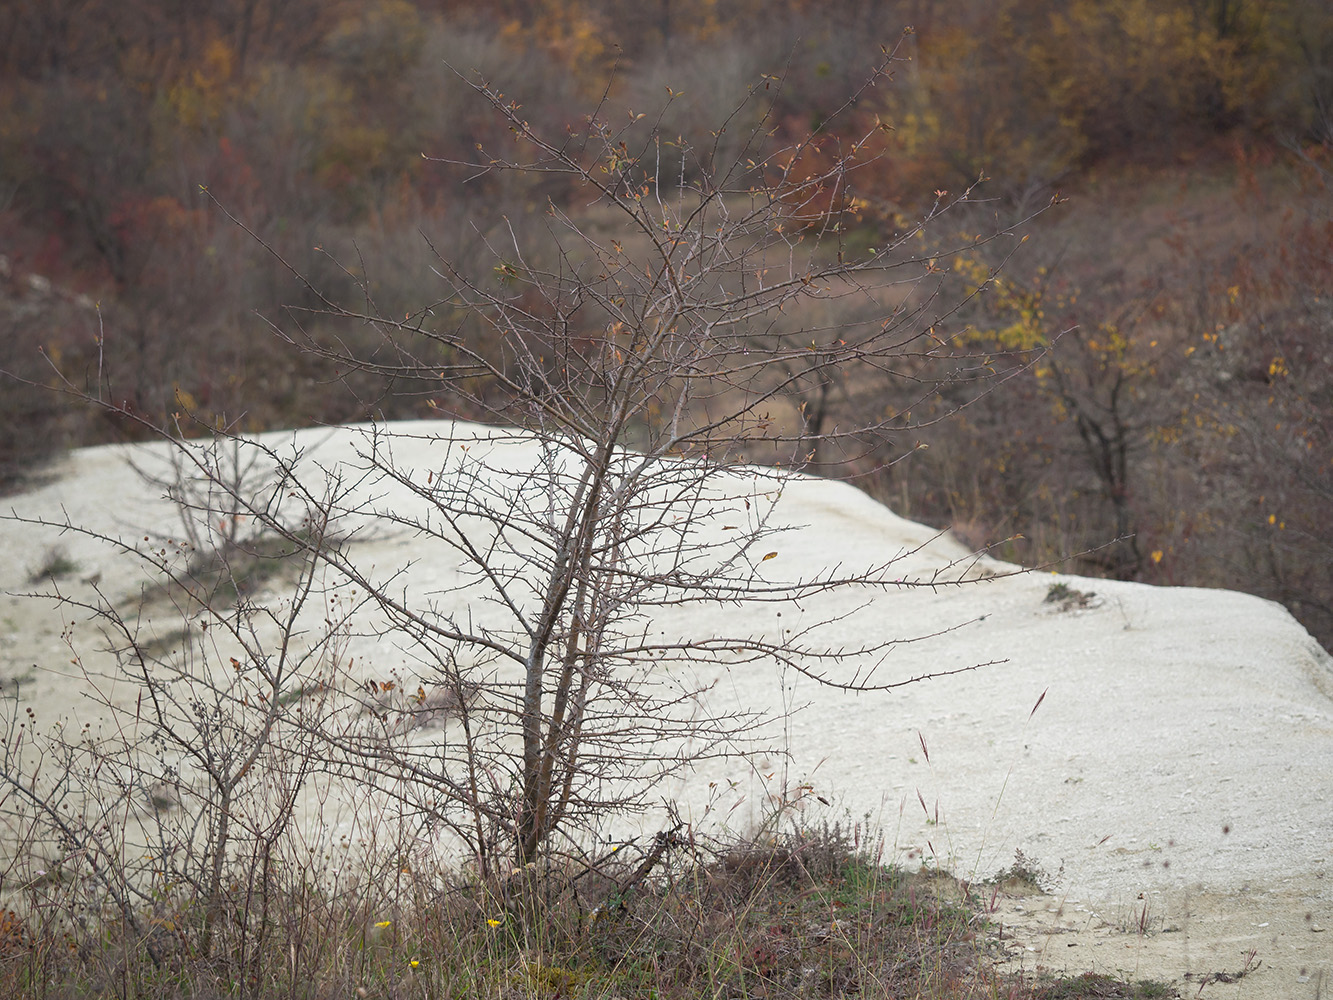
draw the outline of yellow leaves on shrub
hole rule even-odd
[[[236,86],[233,79],[235,55],[230,45],[222,39],[213,39],[205,47],[202,58],[184,77],[167,87],[165,93],[166,103],[177,122],[186,129],[196,129],[217,121],[236,98]]]
[[[1045,330],[1046,310],[1046,292],[1040,274],[1030,286],[1006,277],[994,275],[984,263],[968,255],[961,255],[954,260],[953,268],[968,282],[968,292],[976,292],[984,288],[989,313],[1003,324],[990,328],[972,330],[966,339],[975,342],[992,342],[1002,350],[1025,352],[1048,346],[1049,340]]]

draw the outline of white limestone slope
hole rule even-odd
[[[734,785],[747,800],[727,817],[734,826],[763,813],[765,792],[805,784],[833,804],[830,818],[869,816],[901,857],[935,859],[965,876],[982,878],[1011,863],[1017,848],[1059,879],[1060,898],[1114,922],[1148,902],[1166,925],[1201,899],[1238,899],[1233,922],[1209,934],[1240,939],[1251,915],[1281,909],[1295,943],[1272,941],[1273,995],[1303,996],[1299,969],[1329,969],[1333,935],[1310,929],[1333,926],[1333,661],[1282,607],[1238,592],[1148,586],[1037,573],[1005,575],[1012,568],[984,560],[977,569],[1001,576],[960,587],[872,591],[785,607],[698,609],[664,625],[712,635],[773,629],[779,609],[788,628],[856,609],[825,634],[853,645],[912,636],[936,636],[898,647],[876,675],[882,680],[985,663],[976,670],[880,693],[852,694],[753,667],[718,675],[714,697],[780,714],[788,705],[804,706],[771,734],[790,753],[758,769],[741,764],[701,767],[690,783],[667,790],[690,815],[702,815],[710,782]],[[896,516],[848,485],[801,478],[785,485],[775,516],[794,531],[781,537],[770,570],[787,578],[813,575],[835,563],[853,568],[919,549],[901,564],[904,578],[918,579],[967,555],[954,541]],[[15,595],[52,545],[63,545],[80,569],[70,588],[100,573],[103,590],[123,567],[105,545],[0,521],[0,679],[24,678],[20,696],[47,716],[71,706],[76,675],[64,637],[91,627]],[[128,537],[169,529],[173,513],[126,462],[136,450],[117,446],[74,452],[51,480],[0,504],[22,516],[45,515]],[[325,467],[356,467],[364,430],[305,430],[295,437]],[[391,425],[397,464],[425,470],[439,465],[440,446],[430,438],[447,424]],[[399,532],[357,544],[360,559],[387,568],[421,553]],[[407,579],[414,592],[427,594],[453,582],[454,568],[434,557],[418,562]],[[1043,600],[1054,582],[1094,595],[1084,607],[1061,608]],[[511,466],[530,453],[512,445]],[[1300,951],[1286,969],[1283,949]],[[410,503],[401,493],[380,502]]]

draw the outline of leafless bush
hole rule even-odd
[[[958,583],[961,571],[905,582],[893,559],[784,574],[779,498],[818,448],[853,443],[868,454],[887,453],[894,431],[912,427],[912,414],[875,410],[854,420],[812,422],[808,404],[831,382],[857,392],[899,378],[921,399],[941,384],[976,386],[978,364],[939,334],[958,303],[941,301],[937,255],[921,256],[917,235],[951,208],[942,201],[887,243],[858,256],[844,241],[840,206],[853,197],[865,136],[808,167],[814,136],[773,149],[764,86],[756,86],[730,120],[755,122],[729,162],[700,158],[698,174],[659,173],[660,132],[629,147],[630,128],[593,113],[577,131],[552,137],[532,127],[517,104],[481,80],[468,85],[512,135],[512,151],[451,165],[480,174],[551,176],[586,193],[587,210],[576,216],[550,206],[539,247],[530,247],[511,226],[482,224],[487,267],[433,253],[439,289],[407,314],[382,310],[361,266],[344,270],[358,288],[354,305],[335,298],[294,266],[305,299],[272,325],[302,358],[414,387],[441,409],[485,414],[492,428],[446,421],[343,432],[340,454],[307,452],[308,438],[246,440],[224,431],[191,442],[188,405],[167,428],[101,398],[100,404],[162,437],[170,465],[157,484],[184,514],[181,533],[128,541],[102,534],[157,579],[130,609],[108,592],[51,597],[102,622],[112,665],[76,657],[90,679],[128,681],[136,698],[97,695],[105,729],[76,736],[58,725],[39,738],[13,707],[0,776],[23,807],[14,815],[115,912],[159,962],[170,952],[147,917],[165,919],[192,953],[210,955],[224,931],[233,957],[270,929],[264,903],[273,878],[301,879],[335,830],[298,829],[299,803],[344,801],[404,820],[384,841],[399,872],[439,844],[463,849],[483,881],[562,851],[576,854],[614,817],[650,806],[662,782],[710,758],[746,752],[759,719],[709,698],[711,675],[772,665],[848,690],[886,689],[923,678],[879,675],[884,657],[908,636],[875,645],[846,645],[832,635],[870,589]],[[741,611],[797,604],[812,611],[798,629],[752,627]],[[413,565],[377,565],[358,546],[374,536],[410,544]],[[284,560],[285,568],[242,586],[254,560]],[[384,674],[371,652],[392,650],[412,667]],[[153,602],[181,627],[163,632],[142,609]],[[78,523],[37,519],[46,527],[88,534]],[[370,839],[381,836],[377,819],[359,818]],[[355,651],[374,673],[351,671]]]
[[[86,651],[70,640],[84,701],[56,719],[41,719],[15,695],[5,701],[0,770],[7,820],[22,835],[6,854],[5,889],[20,889],[34,913],[54,910],[78,919],[67,930],[78,941],[96,941],[109,906],[135,949],[146,949],[155,965],[177,953],[208,955],[220,919],[243,936],[259,927],[272,864],[303,862],[291,854],[290,824],[312,773],[323,769],[321,729],[330,722],[340,641],[346,641],[336,607],[327,606],[320,552],[333,543],[326,522],[313,509],[289,522],[279,519],[272,483],[229,440],[182,446],[173,456],[174,479],[163,484],[181,509],[183,532],[147,534],[132,542],[69,523],[29,520],[30,527],[59,527],[118,548],[151,581],[126,598],[111,580],[64,591],[54,579],[47,594],[69,617],[88,616],[99,623],[104,649]],[[261,604],[242,580],[263,560],[280,563],[288,584]],[[225,504],[242,495],[269,507],[262,533],[240,527],[253,509],[237,510]],[[305,624],[310,604],[318,606],[324,627],[313,631]],[[286,550],[265,544],[264,532],[286,540]],[[155,626],[163,617],[176,628]]]
[[[534,248],[511,229],[486,244],[490,273],[435,252],[441,286],[432,303],[399,319],[378,308],[368,283],[355,306],[343,305],[301,278],[319,308],[290,311],[275,327],[297,348],[348,370],[386,375],[517,430],[484,434],[443,424],[426,432],[439,456],[424,475],[395,457],[393,434],[373,429],[359,457],[366,475],[403,499],[358,508],[358,515],[405,531],[461,561],[466,608],[412,596],[336,555],[331,564],[374,600],[392,635],[458,693],[460,738],[435,818],[465,840],[484,871],[506,854],[522,865],[567,829],[586,829],[609,811],[641,806],[653,785],[701,756],[734,751],[746,720],[710,715],[690,677],[697,670],[766,660],[845,687],[873,688],[874,649],[857,650],[860,666],[841,678],[833,668],[853,651],[821,644],[817,629],[798,635],[701,635],[678,618],[688,608],[786,602],[895,582],[885,567],[835,568],[806,579],[783,579],[767,565],[777,528],[770,516],[790,469],[802,465],[812,446],[886,435],[911,419],[877,413],[850,424],[809,426],[802,397],[829,378],[863,383],[899,373],[926,395],[939,379],[972,381],[974,360],[953,353],[936,331],[954,307],[937,299],[939,266],[912,253],[916,233],[948,208],[942,203],[885,247],[856,258],[843,243],[836,205],[853,196],[861,139],[812,175],[803,157],[819,137],[771,149],[767,118],[781,81],[757,85],[728,122],[755,121],[725,161],[699,156],[697,173],[663,172],[657,152],[668,134],[635,140],[638,118],[620,124],[595,113],[574,133],[550,138],[529,124],[522,107],[482,80],[471,85],[514,135],[515,153],[489,151],[456,166],[480,177],[509,174],[555,176],[587,192],[588,212],[576,217],[550,206],[546,239]],[[380,735],[353,752],[404,787],[420,787],[428,769],[414,757],[387,753]],[[805,302],[852,302],[864,312],[850,329],[809,323]],[[376,331],[381,341],[370,354],[347,350],[348,338],[326,336],[328,315]],[[767,470],[744,466],[758,457],[775,463]]]

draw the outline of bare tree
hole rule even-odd
[[[943,384],[977,386],[980,361],[957,353],[944,329],[958,303],[940,300],[940,253],[921,254],[919,234],[952,210],[943,193],[919,221],[858,256],[844,240],[858,171],[872,168],[876,121],[840,138],[832,130],[894,64],[890,51],[860,91],[815,134],[781,142],[769,114],[781,80],[762,78],[702,154],[630,116],[617,128],[609,103],[559,138],[534,132],[515,103],[481,80],[469,85],[516,137],[513,158],[481,153],[461,170],[549,174],[583,201],[577,211],[548,204],[540,228],[504,223],[484,262],[456,260],[426,241],[441,288],[406,318],[379,310],[364,261],[344,269],[361,288],[357,305],[341,303],[293,268],[306,302],[271,323],[291,347],[354,375],[386,376],[423,394],[439,412],[485,413],[492,427],[448,421],[362,428],[355,452],[328,456],[211,428],[203,441],[188,438],[189,413],[157,431],[177,460],[165,492],[206,520],[188,520],[186,550],[207,541],[222,572],[272,539],[305,560],[288,596],[259,601],[241,587],[185,587],[178,610],[208,634],[160,672],[148,669],[149,637],[105,598],[83,604],[117,630],[118,671],[139,675],[169,768],[189,759],[211,863],[192,880],[204,902],[204,951],[226,894],[222,872],[240,817],[259,858],[290,828],[298,792],[316,775],[326,790],[339,782],[377,809],[394,803],[421,829],[465,847],[484,876],[584,842],[613,816],[650,805],[662,781],[710,757],[745,752],[759,719],[709,698],[710,674],[771,664],[847,690],[883,690],[923,678],[880,675],[883,658],[912,635],[869,646],[837,641],[835,629],[876,588],[956,585],[968,575],[962,566],[907,580],[894,556],[796,577],[782,572],[780,496],[819,447],[849,443],[882,454],[912,414],[875,408],[829,420],[806,411],[835,384],[862,398],[885,379],[904,381],[923,399]],[[806,625],[712,631],[699,625],[698,609],[811,607]],[[359,541],[388,533],[411,544],[415,565],[384,567],[365,559]],[[286,778],[266,790],[269,820],[238,803],[261,767]],[[412,671],[357,677],[346,666],[358,649],[364,664],[389,649]],[[180,578],[157,535],[124,546],[171,579]],[[732,121],[755,121],[733,161],[716,154]],[[335,702],[302,712],[303,682],[314,680]],[[147,428],[148,418],[101,403]],[[212,643],[221,633],[245,658]],[[986,239],[1018,241],[1003,228]]]
[[[382,737],[344,750],[409,787],[437,792],[436,818],[465,838],[484,870],[502,853],[527,863],[564,830],[584,828],[609,811],[642,805],[654,782],[706,754],[732,752],[747,720],[710,715],[688,681],[668,682],[671,668],[778,662],[824,683],[865,690],[908,682],[874,676],[883,647],[851,649],[821,642],[818,628],[798,634],[698,635],[677,612],[690,606],[793,602],[851,589],[902,585],[887,565],[831,568],[810,578],[784,578],[769,564],[775,500],[816,444],[885,437],[911,416],[868,411],[852,424],[811,426],[802,401],[829,383],[901,376],[927,396],[941,381],[975,381],[979,362],[954,353],[939,329],[958,305],[939,302],[939,256],[914,253],[919,232],[948,212],[943,196],[917,224],[857,258],[844,243],[845,212],[876,130],[839,139],[829,128],[787,144],[774,142],[767,107],[781,81],[765,77],[713,136],[711,150],[672,149],[672,177],[661,174],[662,150],[681,141],[656,131],[631,148],[641,114],[616,127],[609,102],[563,137],[545,137],[527,125],[521,107],[481,80],[470,85],[514,134],[516,153],[456,165],[476,176],[503,170],[555,175],[584,197],[578,213],[547,204],[544,231],[488,243],[486,267],[453,259],[429,243],[442,286],[432,302],[400,320],[375,309],[373,282],[362,278],[360,304],[345,306],[301,278],[318,305],[289,313],[273,327],[299,351],[419,387],[442,412],[458,404],[514,431],[482,435],[444,422],[430,428],[440,457],[427,471],[399,462],[388,430],[371,431],[362,454],[364,474],[401,499],[355,511],[446,549],[465,569],[454,606],[389,586],[338,552],[324,558],[375,600],[390,636],[439,673],[458,716],[457,758],[439,767],[440,750],[388,753]],[[378,330],[380,347],[370,354],[347,351],[348,338],[325,335],[330,317]],[[716,151],[731,122],[759,107],[738,158],[720,166]],[[856,308],[853,324],[809,323],[801,307],[814,301]],[[895,57],[889,53],[839,116],[887,76]]]

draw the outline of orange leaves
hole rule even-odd
[[[622,173],[637,162],[635,158],[631,157],[628,151],[626,143],[622,140],[609,150],[606,165],[601,168],[604,173]]]
[[[584,87],[594,90],[599,80],[603,83],[615,64],[620,47],[613,44],[614,32],[602,19],[599,11],[579,3],[548,3],[534,6],[527,24],[512,20],[505,23],[500,36],[519,49],[539,48],[575,74]]]

